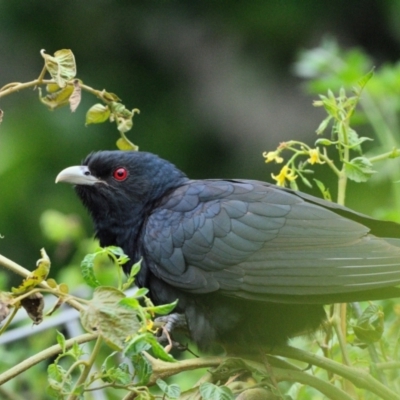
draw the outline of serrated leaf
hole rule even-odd
[[[138,318],[138,314],[132,309],[123,306],[119,303],[125,296],[123,292],[111,287],[97,287],[94,292],[93,298],[89,303],[85,310],[81,312],[81,319],[83,327],[89,332],[98,332],[110,347],[116,350],[122,350],[126,343],[127,338],[136,334],[141,326]]]
[[[37,261],[37,268],[33,271],[22,281],[21,285],[16,288],[12,287],[12,294],[22,294],[27,292],[35,287],[46,279],[48,274],[50,270],[50,260],[45,251],[43,247],[41,250],[41,256],[42,258]]]
[[[93,254],[88,254],[86,255],[81,263],[81,268],[82,276],[87,284],[92,287],[95,288],[99,287],[101,285],[97,278],[96,277],[94,271],[94,263],[95,259],[98,254],[99,253],[91,253]]]
[[[132,376],[127,369],[123,367],[121,369],[121,366],[126,366],[128,365],[124,364],[120,364],[122,365],[120,366],[111,368],[106,371],[106,375],[102,376],[102,380],[108,382],[119,383],[117,384],[127,385],[131,383],[132,381]]]
[[[175,384],[168,385],[166,382],[160,379],[157,379],[156,383],[157,385],[163,393],[165,395],[169,398],[174,399],[179,398],[181,391],[179,385]]]
[[[137,386],[142,385],[146,385],[148,382],[152,374],[152,367],[150,363],[147,359],[147,358],[142,355],[138,355],[131,357],[131,358],[135,372],[135,377],[138,379]]]
[[[202,397],[203,400],[234,400],[234,396],[232,392],[228,387],[224,386],[217,386],[211,383],[207,382],[206,383],[202,383],[200,386],[200,393]]]
[[[74,342],[72,346],[66,353],[67,354],[71,356],[76,360],[80,359],[84,354],[84,352],[80,345],[76,342]]]
[[[358,317],[357,323],[353,328],[354,332],[358,339],[365,343],[371,344],[380,340],[382,336],[384,329],[384,314],[382,308],[374,304],[367,307],[359,318]]]
[[[60,88],[64,88],[67,82],[68,82],[76,76],[76,69],[75,58],[71,50],[67,49],[61,49],[63,50],[56,51],[53,57],[45,53],[45,50],[41,50],[41,54],[45,61],[45,65],[47,70],[53,79],[57,84]]]
[[[87,111],[85,124],[87,125],[92,124],[102,123],[108,120],[110,116],[110,110],[108,106],[106,105],[100,104],[98,103],[94,105]]]
[[[372,168],[372,164],[367,158],[363,157],[358,157],[353,159],[349,162],[345,162],[344,166],[347,177],[352,180],[356,182],[364,182],[368,180],[375,172]]]
[[[47,369],[48,377],[50,379],[55,381],[56,382],[61,382],[66,374],[66,370],[64,368],[57,364],[53,363],[54,364],[50,364]]]

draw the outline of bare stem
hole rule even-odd
[[[55,356],[61,352],[62,350],[61,346],[57,344],[50,347],[44,350],[39,353],[32,356],[15,366],[0,375],[0,386],[6,382],[37,364],[42,361]],[[74,338],[70,339],[65,342],[65,348],[67,349],[72,347],[76,343],[80,344],[88,342],[94,340],[99,336],[96,334],[91,334],[87,333]]]

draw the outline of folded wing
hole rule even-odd
[[[380,238],[369,233],[369,227],[359,222],[375,221],[356,213],[309,196],[301,197],[296,193],[257,181],[192,181],[171,193],[147,220],[144,242],[149,257],[152,261],[151,268],[155,274],[169,284],[191,293],[207,293],[219,290],[227,295],[263,301],[314,303],[341,302],[398,296],[400,292],[393,286],[400,285],[400,240]],[[391,223],[391,230],[398,228]]]

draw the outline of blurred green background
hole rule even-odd
[[[142,113],[134,118],[135,126],[128,136],[143,150],[150,151],[170,160],[193,178],[250,178],[270,181],[274,165],[265,165],[261,152],[275,149],[279,142],[290,139],[315,140],[315,130],[324,116],[323,110],[311,107],[314,96],[305,94],[301,79],[294,75],[293,66],[301,50],[318,46],[325,35],[332,35],[343,48],[360,47],[371,56],[376,67],[398,60],[400,47],[400,1],[366,0],[361,2],[304,0],[236,1],[111,1],[107,0],[89,1],[12,1],[0,0],[0,86],[17,81],[24,82],[37,78],[42,68],[41,48],[51,55],[58,49],[69,48],[74,52],[78,67],[78,77],[90,86],[116,93],[128,108],[138,107]],[[39,249],[45,246],[56,267],[67,264],[74,248],[61,251],[40,228],[40,216],[49,208],[76,215],[83,221],[87,236],[92,234],[90,221],[70,186],[53,184],[55,177],[62,168],[79,163],[91,150],[114,149],[118,134],[113,124],[84,126],[86,110],[98,100],[86,93],[77,111],[72,115],[67,107],[50,113],[37,99],[37,91],[27,90],[1,99],[0,104],[5,116],[0,126],[0,235],[0,253],[31,269],[39,255]],[[384,185],[372,193],[370,187],[351,184],[347,205],[372,215],[376,206],[390,202]]]

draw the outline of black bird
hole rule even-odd
[[[190,336],[200,348],[207,349],[214,343],[248,349],[252,346],[282,344],[295,335],[310,332],[318,328],[325,317],[323,304],[400,297],[400,261],[400,225],[390,222],[379,221],[340,206],[303,193],[252,180],[191,180],[172,164],[150,153],[140,152],[103,151],[90,154],[81,165],[67,168],[60,172],[56,180],[75,184],[76,192],[92,216],[96,235],[102,246],[117,245],[129,256],[131,264],[143,258],[142,267],[137,277],[137,284],[148,288],[154,304],[164,304],[180,299],[175,312],[184,315]]]

